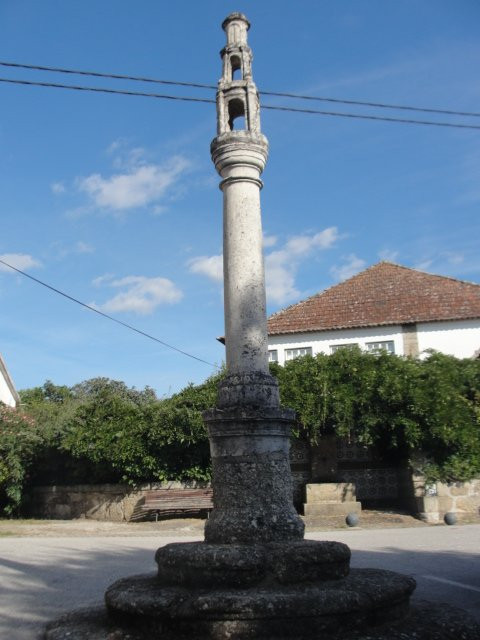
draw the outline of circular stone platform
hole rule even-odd
[[[464,612],[444,604],[434,604],[426,602],[418,602],[413,605],[407,618],[399,623],[387,624],[364,631],[352,631],[344,635],[332,632],[327,635],[328,640],[404,640],[480,640],[480,626]],[[172,635],[166,630],[154,636],[151,632],[120,625],[109,617],[104,607],[95,607],[72,612],[49,624],[45,636],[45,640],[151,640],[155,638],[163,640],[197,640],[202,637],[196,634]],[[250,638],[257,640],[285,640],[289,638],[281,633],[249,636],[235,634],[230,636],[231,640]],[[323,633],[316,634],[313,630],[306,635],[297,634],[298,640],[327,640]],[[211,640],[218,640],[224,636],[211,634]]]
[[[294,541],[289,543],[241,545],[207,544],[203,542],[170,544],[157,550],[158,572],[121,579],[110,586],[105,595],[106,607],[80,610],[67,615],[49,624],[44,636],[46,640],[348,640],[480,640],[480,628],[464,612],[441,605],[426,604],[409,611],[409,600],[416,586],[413,578],[389,571],[373,569],[349,569],[350,549],[339,542]]]

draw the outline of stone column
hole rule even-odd
[[[281,408],[276,380],[269,374],[268,363],[266,311],[260,200],[261,176],[268,156],[268,141],[261,132],[258,94],[251,75],[251,51],[247,44],[248,21],[241,13],[230,14],[222,25],[227,34],[227,44],[221,53],[223,60],[223,75],[219,82],[217,97],[217,136],[211,144],[212,159],[221,178],[220,188],[223,192],[225,324],[227,377],[220,385],[218,407],[204,414],[209,432],[213,469],[214,509],[206,528],[206,541],[215,543],[285,541],[303,538],[303,524],[293,507],[289,452],[290,426],[294,417],[293,411]],[[235,130],[235,119],[244,116],[245,129]],[[235,67],[244,73],[239,79],[232,78]]]

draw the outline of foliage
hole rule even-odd
[[[314,357],[308,356],[287,362],[283,368],[273,364],[272,370],[279,380],[282,402],[296,410],[300,428],[311,441],[316,442],[323,434],[330,433],[353,439],[364,445],[375,445],[384,456],[411,457],[423,458],[422,470],[430,480],[467,480],[480,473],[480,361],[462,360],[439,353],[432,353],[424,360],[405,358],[382,352],[377,354],[365,353],[357,348],[339,350],[330,356],[320,354]]]
[[[8,407],[0,402],[0,510],[7,515],[12,515],[17,509],[21,500],[23,488],[27,479],[29,466],[34,454],[34,452],[40,441],[34,420],[19,410]]]
[[[159,400],[152,389],[139,390],[127,387],[123,382],[100,378],[85,381],[72,387],[58,387],[47,381],[43,386],[21,392],[21,399],[30,415],[35,418],[42,441],[36,451],[35,471],[31,479],[35,484],[52,484],[118,482],[134,484],[144,481],[178,480],[208,480],[210,476],[210,461],[208,439],[201,416],[203,410],[215,405],[218,376],[214,376],[198,386],[190,385],[172,397]]]
[[[54,484],[114,482],[138,483],[155,480],[207,480],[210,476],[209,444],[201,412],[215,405],[220,374],[207,379],[202,385],[190,385],[171,397],[158,399],[152,389],[136,390],[121,382],[98,377],[70,387],[56,386],[48,380],[43,386],[20,392],[23,411],[1,408],[0,421],[0,499],[10,514],[17,508],[24,484]],[[414,459],[429,480],[467,480],[480,473],[480,361],[458,359],[433,352],[424,360],[400,357],[383,352],[371,354],[354,349],[339,349],[334,355],[306,356],[271,368],[279,381],[282,403],[295,409],[298,417],[295,434],[317,443],[324,434],[333,433],[376,448],[384,458]]]

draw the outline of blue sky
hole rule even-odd
[[[220,268],[222,200],[208,148],[215,133],[215,107],[211,105],[0,84],[0,177],[1,211],[0,257],[55,287],[208,362],[220,364],[224,354],[215,337],[224,333]],[[243,11],[253,23],[248,38],[254,52],[254,78],[259,89],[350,99],[480,112],[478,0],[369,1],[263,0],[188,2],[101,0],[64,1],[0,0],[0,60],[214,84],[221,74],[219,51],[225,42],[220,23],[232,11]],[[333,284],[382,259],[479,283],[480,131],[395,124],[263,110],[261,127],[271,143],[262,196],[269,312],[273,312]],[[174,352],[110,322],[1,267],[0,272],[0,349],[18,389],[42,384],[46,379],[69,385],[94,376],[107,376],[140,388],[149,385],[163,396],[208,376],[213,368]],[[212,97],[212,92],[0,68],[0,77],[14,78]],[[371,114],[373,109],[264,97],[267,103]],[[480,124],[480,119],[374,111],[379,114]]]

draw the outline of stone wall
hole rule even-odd
[[[454,512],[459,521],[466,520],[480,516],[480,478],[467,482],[456,482],[446,483],[438,482],[430,484],[426,483],[424,476],[417,474],[412,474],[404,484],[405,505],[421,519],[429,523],[435,523],[443,521],[444,515],[449,512]]]
[[[51,519],[69,519],[82,518],[111,521],[129,521],[138,519],[143,515],[138,508],[143,503],[146,492],[153,489],[182,488],[192,488],[209,486],[205,483],[197,483],[165,482],[163,483],[150,483],[142,485],[135,489],[127,485],[112,484],[96,485],[51,486],[34,488],[31,496],[29,516]]]

